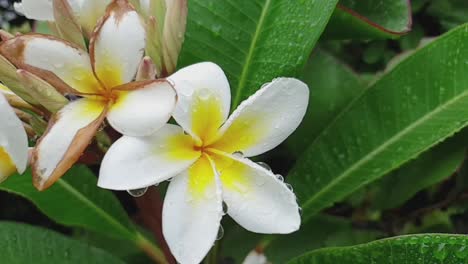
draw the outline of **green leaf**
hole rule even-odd
[[[137,234],[135,229],[116,197],[109,191],[96,187],[97,180],[93,173],[85,166],[75,166],[63,177],[59,180],[50,188],[43,192],[39,192],[33,187],[29,170],[25,175],[16,175],[12,176],[6,181],[0,185],[0,189],[9,192],[17,194],[30,200],[45,214],[56,222],[66,226],[81,227],[87,229],[117,238],[128,240],[134,240]]]
[[[224,234],[223,238],[221,242],[221,256],[234,260],[234,263],[242,263],[245,258],[249,253],[252,250],[257,246],[262,237],[262,234],[255,233],[248,231],[234,221],[230,218],[224,218],[222,224],[224,228]]]
[[[411,55],[391,70],[372,86],[348,108],[337,117],[331,125],[322,132],[301,157],[289,175],[289,181],[293,184],[295,192],[301,202],[306,219],[365,185],[383,176],[464,127],[468,121],[468,62],[468,23],[444,35]]]
[[[110,263],[123,264],[124,262],[102,250],[74,240],[57,233],[44,229],[22,224],[6,222],[0,222],[0,249],[1,263],[16,264],[32,263],[37,264],[66,263],[71,264],[73,263],[106,264]]]
[[[310,106],[301,125],[287,141],[287,144],[297,156],[309,146],[320,132],[358,95],[364,90],[364,86],[357,75],[348,67],[325,51],[318,49],[312,55],[302,75],[302,80],[308,84],[311,90],[309,104]]]
[[[265,253],[269,261],[273,263],[283,263],[292,258],[314,249],[333,246],[347,246],[371,241],[383,236],[380,232],[372,230],[367,230],[355,228],[349,220],[331,216],[322,215],[318,215],[301,227],[300,231],[292,234],[280,236],[267,246]]]
[[[410,1],[406,0],[382,1],[377,2],[372,0],[341,0],[337,6],[324,33],[324,38],[337,39],[379,39],[396,38],[410,31],[412,22],[411,19],[411,8]]]
[[[297,76],[301,71],[314,45],[321,34],[338,0],[317,0],[313,1],[301,0],[292,1],[288,0],[228,0],[224,1],[214,0],[190,0],[189,5],[189,11],[187,29],[185,40],[178,67],[202,61],[211,61],[220,65],[228,76],[232,90],[233,106],[237,106],[241,101],[251,95],[265,83],[277,77],[286,76]]]
[[[377,190],[372,199],[373,207],[377,209],[388,209],[397,207],[401,205],[412,197],[418,192],[443,180],[451,176],[462,163],[465,157],[465,152],[467,147],[465,143],[468,139],[468,129],[464,129],[460,133],[429,150],[413,161],[406,164],[402,167],[386,176],[380,181],[376,183]]]
[[[316,263],[325,264],[333,264],[337,263],[344,264],[348,263],[357,264],[361,264],[377,263],[381,264],[392,263],[411,263],[430,264],[434,263],[453,264],[467,263],[468,259],[468,236],[460,235],[426,234],[421,235],[403,236],[376,241],[366,244],[348,247],[338,248],[327,248],[314,251],[288,262],[290,264],[312,264]]]
[[[104,235],[94,232],[82,229],[77,228],[73,234],[73,238],[81,242],[101,249],[106,251],[119,258],[127,263],[136,264],[144,264],[151,263],[151,259],[149,259],[136,245],[128,244],[126,240],[117,239]]]

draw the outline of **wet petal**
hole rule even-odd
[[[204,156],[188,170],[173,178],[169,185],[164,202],[163,211],[163,233],[172,253],[178,262],[186,264],[194,263],[200,263],[213,245],[217,236],[220,225],[220,221],[223,215],[222,208],[221,190],[218,178],[214,169],[207,157]]]
[[[176,92],[168,82],[161,80],[148,81],[136,82],[121,86],[115,90],[120,90],[117,100],[110,110],[108,116],[108,120],[112,127],[124,135],[137,136],[145,136],[153,133],[167,123],[170,118],[176,102]],[[126,88],[132,89],[129,91],[125,91]]]
[[[225,75],[221,68],[213,63],[207,62],[203,62],[183,68],[168,78],[173,83],[178,95],[178,102],[174,111],[173,116],[177,123],[183,127],[185,131],[205,141],[207,141],[215,136],[218,129],[224,122],[229,114],[230,104],[230,91],[229,84]]]
[[[25,69],[47,81],[57,89],[63,92],[73,92],[70,88],[82,93],[95,93],[100,91],[100,86],[94,76],[91,67],[89,55],[84,51],[72,44],[50,36],[30,34],[20,36],[9,40],[3,43],[0,47],[1,53],[17,67],[21,69]]]
[[[43,20],[52,21],[54,20],[53,11],[52,0],[23,0],[19,3],[14,3],[14,7],[17,12],[22,14],[30,19],[37,20]]]
[[[65,173],[79,158],[87,146],[88,146],[105,117],[106,111],[106,104],[102,102],[89,99],[79,99],[69,104],[57,113],[49,123],[49,127],[46,132],[38,142],[33,152],[31,161],[33,172],[33,182],[37,189],[43,190],[49,187]]]
[[[99,19],[104,16],[107,5],[112,1],[110,0],[68,0],[75,16],[76,16],[78,22],[86,33],[87,35],[91,35],[92,32],[97,24]]]
[[[153,135],[146,137],[131,137],[125,136],[116,141],[107,152],[102,163],[99,177],[98,186],[108,189],[119,190],[127,190],[138,189],[150,186],[168,179],[188,169],[200,156],[200,152],[194,150],[190,136],[184,134],[182,129],[176,125],[166,125]]]
[[[0,179],[7,177],[13,172],[17,170],[18,172],[23,173],[26,168],[28,159],[28,139],[22,123],[15,113],[12,107],[8,103],[5,97],[0,93]]]
[[[126,1],[114,1],[107,8],[105,17],[93,34],[90,45],[90,52],[95,73],[104,85],[109,89],[122,84],[130,82],[135,76],[141,60],[143,57],[145,46],[145,29],[140,17],[130,4]]]
[[[228,214],[238,223],[249,231],[260,233],[290,233],[299,229],[300,221],[299,208],[294,193],[279,179],[269,170],[245,158],[231,156],[232,162],[230,166],[221,169],[221,180],[223,188],[223,199],[226,203],[228,207]]]
[[[228,153],[241,152],[247,157],[259,155],[274,148],[286,139],[300,124],[305,114],[307,108],[309,96],[309,91],[307,85],[297,79],[289,78],[279,78],[266,85],[245,101],[235,110],[220,130],[222,135],[221,138],[211,147],[223,150]]]

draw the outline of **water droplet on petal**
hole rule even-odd
[[[235,158],[243,158],[244,156],[244,155],[241,151],[237,151],[232,154]]]
[[[224,229],[222,225],[220,225],[217,235],[216,240],[221,240],[223,238],[224,234]]]
[[[138,189],[131,190],[127,190],[127,191],[131,196],[136,197],[140,197],[144,195],[148,189],[147,187]]]
[[[276,176],[279,181],[284,182],[284,177],[282,175],[278,174]]]
[[[224,215],[228,213],[228,207],[227,203],[223,201],[222,206],[223,213]]]
[[[266,169],[270,171],[272,171],[271,167],[266,163],[264,162],[257,162],[257,164]]]
[[[212,91],[206,88],[203,88],[199,90],[197,96],[198,94],[198,98],[200,98],[202,100],[207,100],[211,97],[212,93]]]

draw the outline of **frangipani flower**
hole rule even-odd
[[[70,7],[74,16],[76,17],[78,23],[86,33],[91,33],[98,21],[104,14],[107,6],[112,0],[59,0],[60,1],[66,1]],[[15,10],[30,19],[42,21],[55,21],[54,14],[53,2],[57,0],[22,0],[22,2],[14,4]]]
[[[152,80],[137,82],[132,82],[144,53],[145,41],[145,30],[139,16],[127,1],[116,0],[109,5],[104,18],[95,30],[90,42],[90,54],[71,44],[49,36],[34,34],[21,36],[8,40],[0,46],[0,52],[19,68],[18,74],[25,74],[31,72],[44,79],[65,94],[73,94],[82,97],[69,103],[52,118],[46,132],[38,142],[32,154],[32,166],[35,185],[40,191],[48,187],[76,162],[99,128],[106,117],[109,122],[115,129],[123,134],[138,136],[150,135],[167,122],[175,106],[176,94],[171,85],[166,80]]]
[[[16,116],[15,112],[8,102],[3,94],[10,92],[7,88],[0,84],[0,164],[0,182],[4,181],[9,176],[15,172],[23,173],[27,167],[28,159],[28,139],[21,120]]]
[[[145,137],[134,137],[124,136],[111,146],[102,163],[98,185],[104,188],[119,190],[137,189],[152,185],[173,177],[166,194],[163,210],[163,232],[173,254],[180,263],[199,263],[207,253],[215,241],[223,214],[223,200],[227,206],[227,213],[238,223],[248,230],[260,233],[289,233],[298,229],[300,225],[299,209],[293,192],[268,169],[246,158],[256,156],[274,148],[287,138],[299,125],[306,111],[309,95],[308,87],[300,81],[292,78],[279,78],[266,85],[245,101],[229,116],[231,98],[229,85],[226,77],[221,69],[213,63],[200,63],[182,69],[169,77],[178,93],[179,98],[173,117],[180,126],[167,124],[156,133]]]

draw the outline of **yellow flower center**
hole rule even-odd
[[[16,172],[16,167],[8,153],[6,152],[4,148],[0,147],[0,181],[2,181],[15,172]]]

